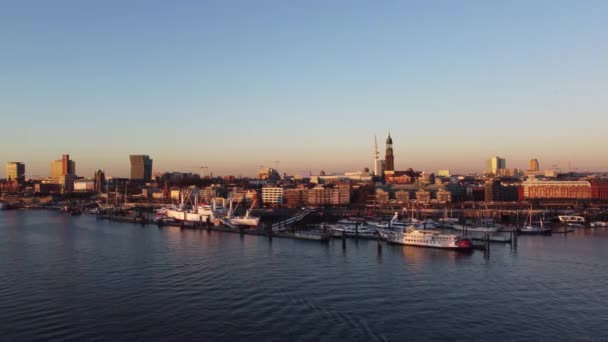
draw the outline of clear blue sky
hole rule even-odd
[[[280,172],[353,171],[372,166],[373,136],[377,132],[381,150],[388,130],[394,138],[396,167],[432,171],[443,168],[464,172],[482,170],[485,159],[496,154],[507,159],[507,167],[526,167],[529,158],[539,158],[542,169],[558,164],[562,169],[607,170],[608,84],[608,1],[142,1],[0,1],[0,163],[13,160],[26,162],[27,176],[49,175],[49,162],[68,152],[76,162],[79,175],[91,176],[98,167],[115,176],[128,176],[130,154],[151,154],[155,171],[197,172],[203,165],[216,174],[253,175],[259,165],[272,166],[278,159]]]

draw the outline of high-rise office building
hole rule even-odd
[[[55,160],[51,162],[51,178],[54,179],[59,179],[62,175],[62,161],[60,160]]]
[[[25,164],[21,162],[8,162],[6,166],[6,173],[7,179],[13,181],[17,180],[19,183],[23,183],[25,180]]]
[[[536,172],[540,171],[539,170],[539,163],[537,159],[531,159],[529,163],[529,171]]]
[[[386,141],[386,145],[385,164],[384,171],[394,171],[394,163],[393,146],[393,142],[389,132],[388,137]]]
[[[489,158],[486,162],[486,173],[491,174],[497,174],[501,172],[497,170],[507,169],[506,168],[506,159],[496,156]]]
[[[147,155],[130,155],[131,169],[131,175],[130,179],[134,181],[140,181],[147,182],[151,181],[153,160]]]
[[[95,172],[94,179],[94,188],[95,192],[100,193],[104,192],[104,188],[106,184],[105,175],[103,171],[99,170]]]
[[[63,176],[70,175],[76,175],[75,168],[75,161],[71,160],[68,154],[64,154],[61,159],[55,160],[51,162],[51,178],[58,179]]]

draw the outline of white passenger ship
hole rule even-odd
[[[377,229],[380,236],[390,243],[424,247],[441,248],[446,249],[469,250],[473,248],[472,242],[470,240],[455,234],[443,234],[437,231],[429,230],[421,230],[412,225],[410,227],[402,230],[398,229],[393,230],[389,229]]]
[[[427,230],[420,230],[412,227],[402,231],[394,231],[383,229],[379,229],[378,231],[381,237],[385,239],[387,242],[399,244],[416,246],[437,248],[466,250],[473,248],[471,241],[454,234],[443,234],[437,231]]]

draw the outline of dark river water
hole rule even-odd
[[[493,244],[488,257],[481,251],[466,253],[382,244],[381,253],[375,241],[348,241],[344,250],[340,240],[324,243],[213,232],[100,221],[91,216],[69,217],[56,212],[38,211],[3,211],[0,215],[0,341],[312,341],[503,340],[507,341],[608,340],[608,229],[587,229],[564,235],[519,237],[517,246]]]

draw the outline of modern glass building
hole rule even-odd
[[[496,156],[489,158],[486,162],[486,173],[491,174],[498,174],[499,172],[498,170],[506,169],[506,159]]]
[[[20,183],[21,183],[26,180],[25,179],[25,164],[21,162],[8,162],[6,166],[6,173],[7,179],[11,180],[12,181],[16,180]]]
[[[153,160],[147,155],[130,155],[131,169],[131,175],[130,179],[133,181],[138,181],[147,182],[151,181],[152,173],[152,168]]]

